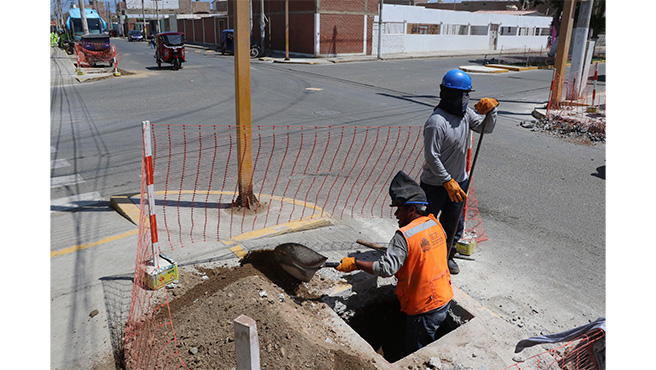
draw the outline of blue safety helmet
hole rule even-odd
[[[444,75],[441,86],[444,86],[450,88],[470,92],[468,91],[472,91],[472,81],[470,76],[465,72],[458,69],[454,69],[449,71]]]

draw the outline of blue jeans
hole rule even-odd
[[[406,315],[405,346],[406,344],[406,355],[426,346],[434,341],[436,332],[446,318],[451,302],[449,302],[441,307],[428,312],[416,315]]]
[[[447,238],[447,248],[449,248],[448,242],[451,238],[454,232],[455,224],[458,219],[458,215],[460,212],[460,222],[453,238],[453,242],[451,246],[451,250],[448,258],[453,258],[456,252],[455,245],[462,236],[464,228],[464,213],[461,211],[464,206],[464,202],[451,202],[446,189],[442,186],[434,186],[421,182],[420,186],[426,194],[428,204],[427,211],[436,217],[439,213],[439,220],[445,230]],[[467,191],[468,180],[459,183],[460,187],[465,191]]]

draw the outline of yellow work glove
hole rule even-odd
[[[475,109],[480,115],[486,114],[494,108],[498,106],[499,104],[497,100],[493,98],[483,98],[475,105]]]
[[[452,202],[460,202],[464,200],[467,196],[465,192],[460,187],[456,180],[452,179],[447,182],[443,184],[443,185],[447,191],[449,197]]]
[[[355,257],[345,257],[341,259],[340,264],[335,268],[339,271],[347,273],[350,272],[357,270],[356,261]]]

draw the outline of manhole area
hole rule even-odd
[[[400,304],[394,295],[390,297],[379,298],[369,302],[361,308],[356,310],[352,316],[344,321],[365,340],[379,354],[392,364],[410,354],[405,352],[405,337],[406,315],[400,311]],[[450,309],[446,319],[436,333],[436,341],[475,317],[452,300]]]

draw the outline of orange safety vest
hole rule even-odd
[[[417,315],[443,306],[453,298],[453,291],[451,283],[451,278],[447,263],[447,250],[445,233],[439,221],[432,215],[419,217],[400,229],[408,245],[408,251],[406,259],[402,267],[395,275],[398,281],[395,291],[401,304],[401,311],[409,315]]]

